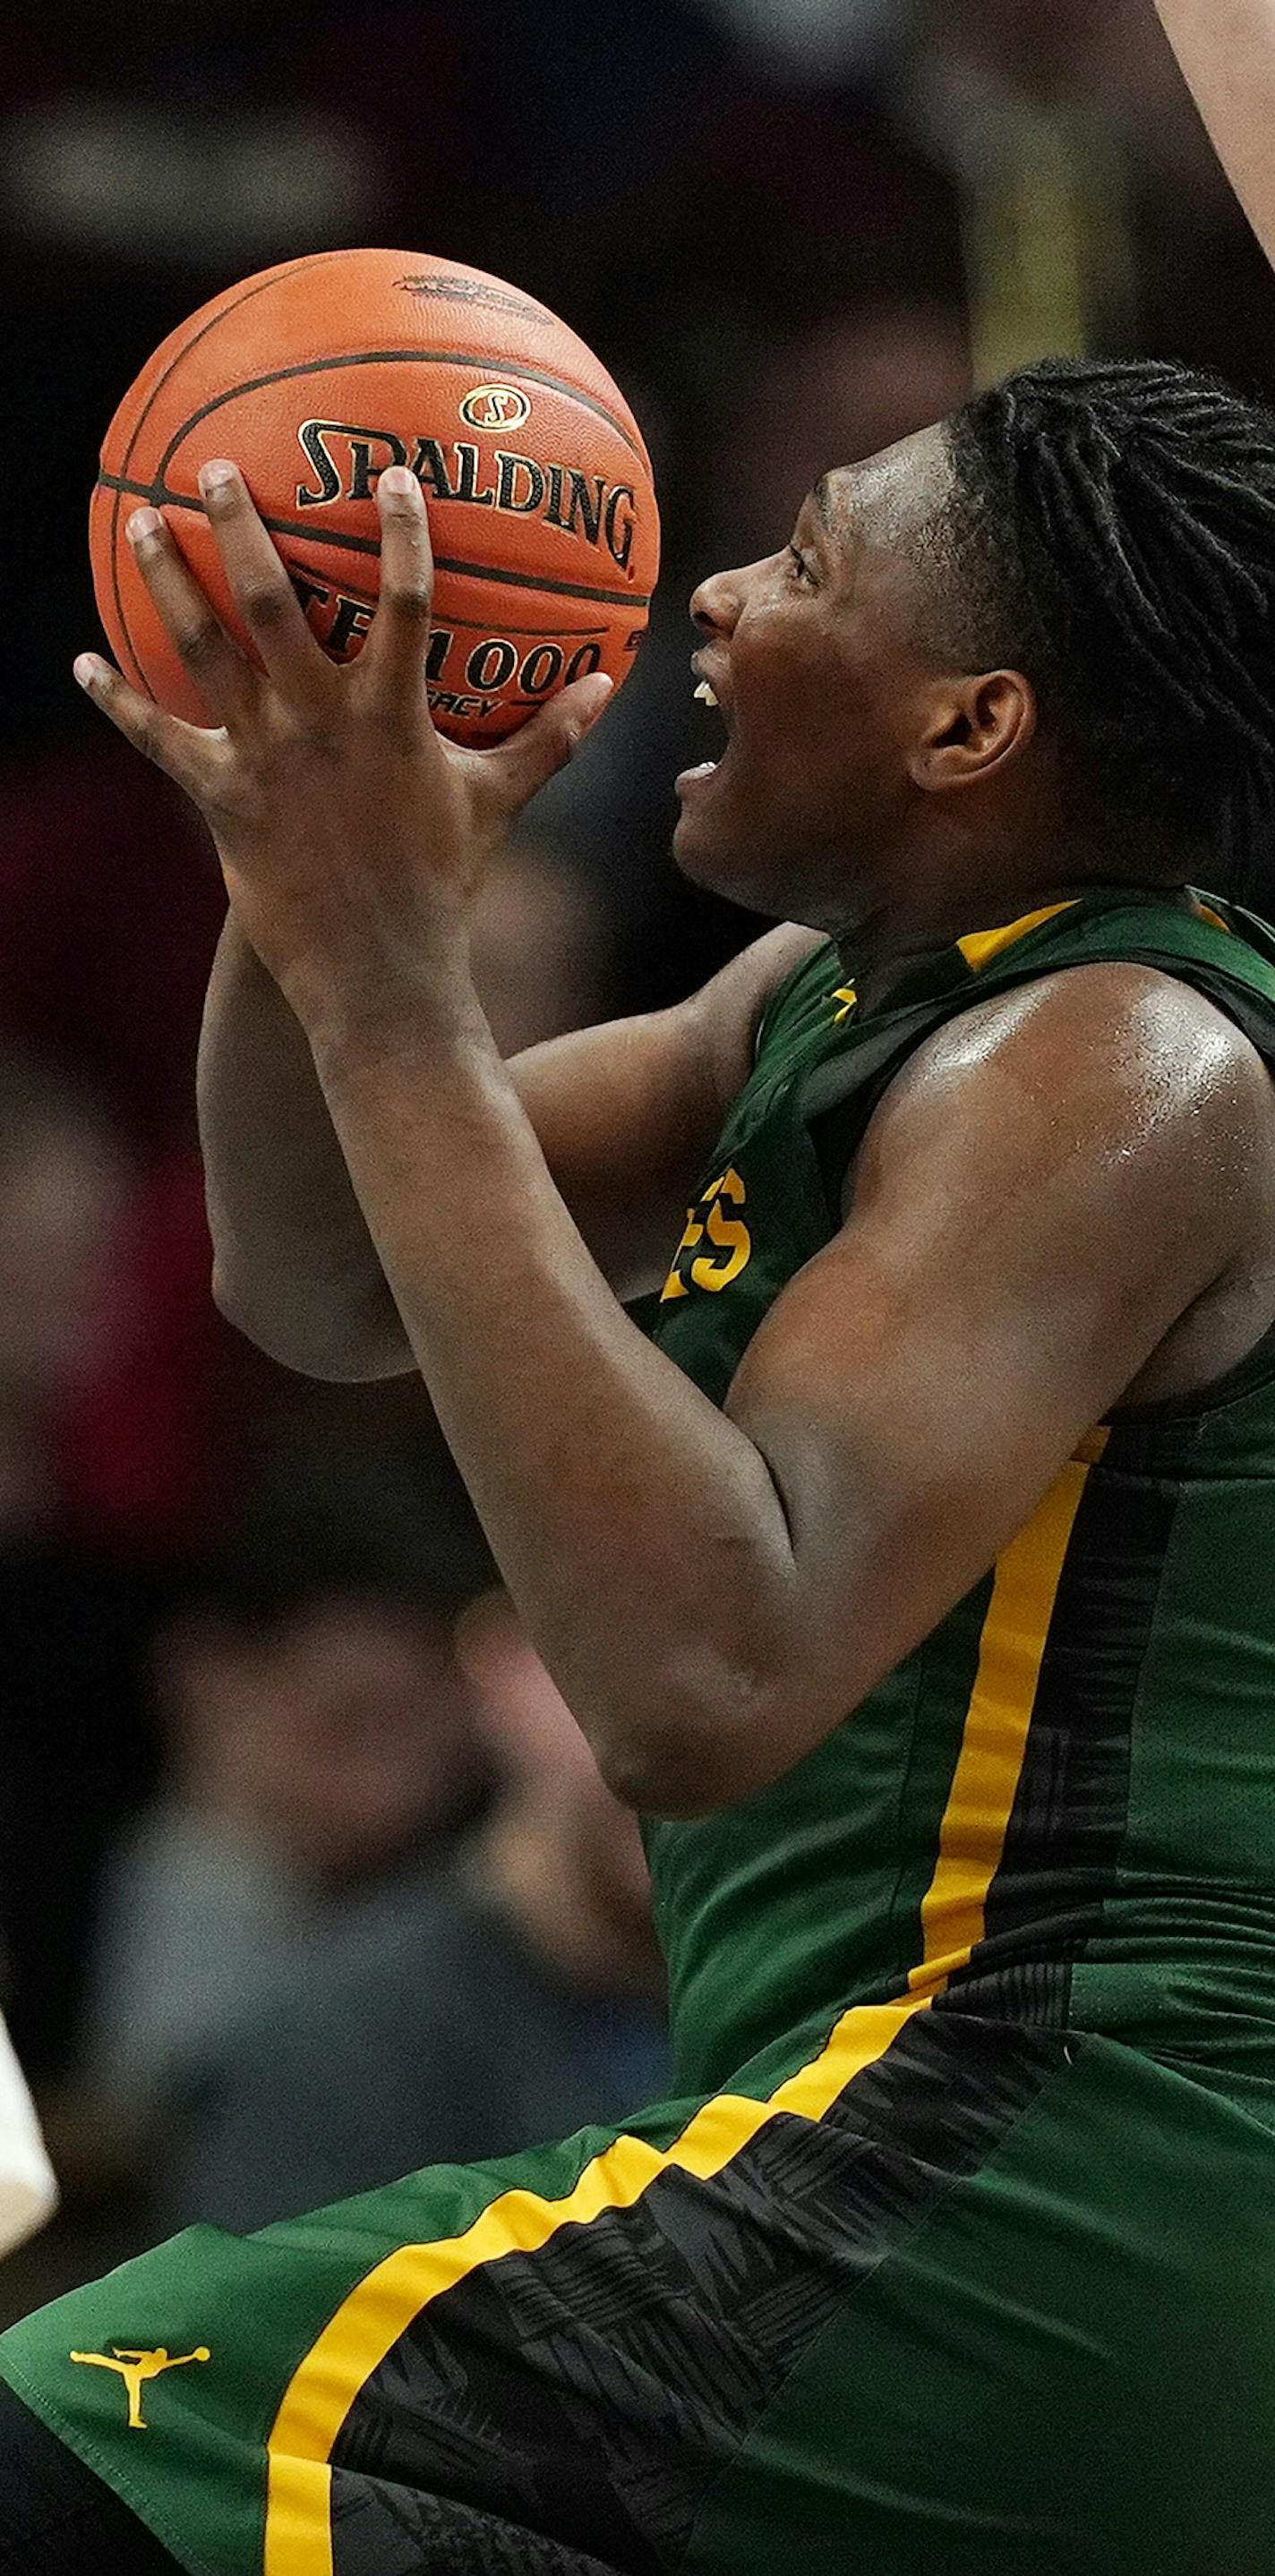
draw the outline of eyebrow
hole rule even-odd
[[[829,477],[825,474],[818,479],[813,487],[811,495],[825,530],[829,533],[833,533],[832,504]]]

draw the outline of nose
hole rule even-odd
[[[746,575],[739,570],[714,573],[698,585],[690,599],[690,616],[700,632],[709,635],[731,636],[741,610]]]

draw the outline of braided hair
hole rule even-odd
[[[1042,716],[1063,750],[1071,828],[1087,848],[1115,860],[1114,873],[1192,875],[1263,910],[1275,910],[1275,415],[1213,377],[1170,362],[1043,362],[978,396],[946,423],[954,489],[934,530],[950,642],[984,668],[1016,663],[1035,684]]]

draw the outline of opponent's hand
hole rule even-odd
[[[237,611],[261,661],[254,663],[223,626],[155,509],[134,512],[127,531],[153,604],[217,724],[209,730],[183,723],[144,698],[96,654],[77,659],[75,676],[123,734],[191,797],[212,831],[233,908],[248,939],[305,1024],[326,1011],[380,1008],[426,973],[448,972],[464,959],[466,918],[485,867],[527,799],[571,756],[611,692],[604,674],[572,683],[503,745],[477,752],[446,743],[431,724],[426,681],[433,565],[424,495],[407,468],[389,468],[378,480],[382,577],[377,609],[360,656],[345,669],[330,663],[306,622],[283,563],[235,467],[218,461],[204,467],[199,484]]]

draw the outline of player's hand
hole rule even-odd
[[[527,799],[570,757],[609,695],[610,681],[591,673],[563,691],[504,744],[480,752],[453,746],[438,736],[430,718],[425,677],[434,565],[420,484],[406,469],[390,469],[378,479],[382,578],[378,606],[361,654],[345,669],[330,663],[306,622],[283,563],[236,468],[210,463],[199,480],[235,607],[260,659],[254,663],[223,626],[156,510],[134,512],[127,531],[155,608],[217,724],[209,730],[186,724],[145,699],[96,654],[79,657],[75,676],[130,742],[166,772],[200,809],[214,837],[233,908],[250,942],[307,1027],[316,1016],[385,1009],[423,977],[454,970],[464,959],[466,918],[486,866]]]

